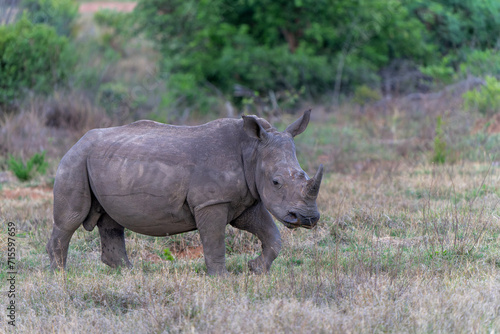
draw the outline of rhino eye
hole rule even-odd
[[[272,181],[274,186],[279,187],[277,188],[281,188],[281,186],[282,186],[280,181],[278,180],[280,179],[273,179]]]

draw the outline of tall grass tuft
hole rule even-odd
[[[446,142],[444,137],[443,124],[442,118],[440,115],[436,117],[436,126],[434,142],[434,150],[433,155],[431,161],[436,164],[444,164],[446,161]]]

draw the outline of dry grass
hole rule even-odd
[[[44,247],[50,233],[52,210],[50,192],[41,187],[16,192],[17,185],[4,186],[0,196],[3,221],[15,221],[21,234],[18,238],[17,329],[23,333],[71,333],[75,332],[144,333],[187,332],[219,333],[278,332],[294,333],[313,332],[333,333],[376,332],[500,332],[500,230],[497,186],[500,176],[499,167],[472,163],[448,167],[419,166],[411,167],[401,165],[386,173],[329,174],[324,182],[318,202],[324,217],[316,229],[292,231],[282,228],[283,250],[268,275],[258,276],[248,273],[246,262],[258,254],[258,242],[246,233],[228,227],[228,252],[227,263],[230,275],[220,278],[206,276],[203,258],[180,256],[182,250],[199,247],[199,237],[195,232],[169,238],[156,238],[127,233],[127,250],[135,267],[131,270],[112,270],[99,261],[99,233],[78,230],[72,241],[66,273],[50,273]],[[178,258],[174,261],[166,261],[160,255],[169,247]],[[462,252],[455,239],[464,244],[476,244],[469,252]],[[7,238],[5,225],[1,231],[2,243]],[[1,287],[5,291],[5,277],[3,273]],[[3,331],[9,330],[2,321]]]
[[[79,93],[55,92],[53,96],[49,98],[38,97],[29,101],[24,109],[16,114],[0,114],[0,154],[5,157],[9,154],[14,154],[25,158],[44,150],[52,157],[60,157],[84,134],[91,129],[99,127],[108,127],[114,124],[113,120],[102,111],[94,106],[88,98]]]

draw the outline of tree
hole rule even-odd
[[[416,18],[425,25],[431,37],[430,42],[436,45],[443,54],[463,48],[494,48],[498,46],[500,33],[500,2],[496,0],[483,0],[479,1],[473,0],[421,0],[417,1],[409,0],[405,0],[405,5]]]
[[[54,86],[63,84],[71,68],[72,61],[67,53],[68,42],[66,38],[57,34],[54,28],[43,24],[32,24],[25,15],[13,25],[0,26],[0,106],[8,106],[13,104],[28,91],[39,93],[48,93],[53,90]]]

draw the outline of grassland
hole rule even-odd
[[[306,170],[312,171],[318,162],[326,163],[328,172],[323,182],[318,202],[323,217],[315,230],[289,230],[280,225],[284,247],[268,275],[259,276],[249,273],[246,262],[259,254],[259,241],[247,233],[228,227],[226,236],[228,276],[220,278],[206,276],[198,234],[194,232],[168,238],[154,238],[127,232],[126,247],[135,268],[114,270],[100,262],[100,243],[97,229],[90,233],[80,228],[72,239],[66,272],[51,273],[45,247],[52,224],[52,198],[49,179],[58,161],[52,161],[52,172],[29,183],[10,182],[2,185],[0,192],[2,256],[6,257],[7,221],[15,222],[17,230],[16,330],[21,333],[144,333],[189,332],[216,333],[226,332],[301,333],[415,332],[500,333],[500,232],[499,191],[500,167],[492,158],[469,160],[461,156],[452,164],[436,166],[429,163],[429,152],[410,156],[382,140],[368,139],[374,135],[362,130],[363,122],[350,123],[331,118],[312,124],[302,138],[297,138],[299,159]],[[4,262],[0,277],[0,290],[8,291],[6,268]],[[0,332],[11,332],[2,313]],[[0,300],[4,311],[8,300],[5,291]],[[480,152],[489,141],[484,142],[471,150]],[[175,259],[169,261],[165,249],[170,250]],[[475,136],[469,136],[461,142],[474,141]],[[400,129],[411,136],[409,126]]]

